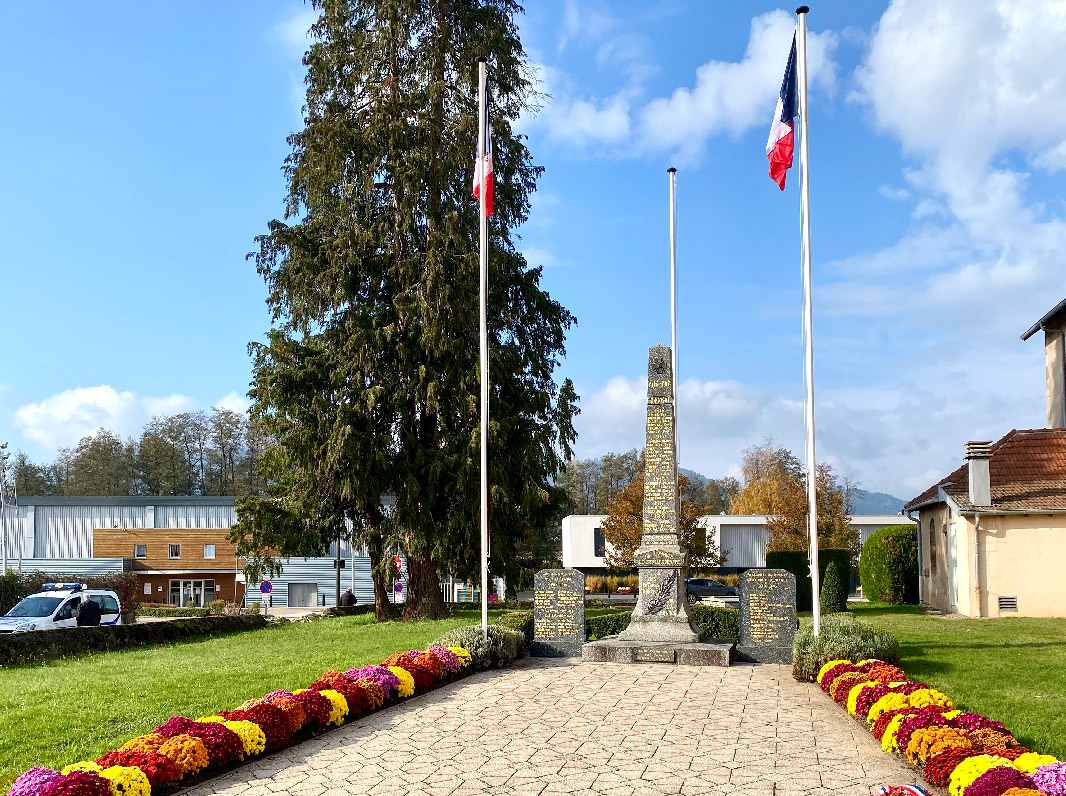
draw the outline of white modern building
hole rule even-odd
[[[768,517],[764,515],[704,515],[699,522],[726,557],[720,571],[728,573],[766,566],[766,548],[769,534],[766,528]],[[564,567],[578,569],[589,574],[599,574],[606,571],[606,553],[609,547],[600,528],[607,515],[570,515],[562,520],[562,559]],[[902,515],[852,515],[850,526],[859,531],[860,542],[864,543],[874,531],[887,526],[911,523],[911,519]]]

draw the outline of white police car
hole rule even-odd
[[[101,626],[119,624],[121,617],[121,606],[117,595],[114,591],[99,589],[89,589],[82,583],[47,583],[42,586],[42,591],[24,598],[4,616],[0,618],[0,633],[20,632],[73,627],[77,626],[77,608],[85,595],[100,606]]]

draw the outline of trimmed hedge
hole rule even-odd
[[[210,609],[206,608],[182,608],[174,606],[149,606],[143,605],[137,607],[136,612],[137,616],[168,617],[195,618],[205,617],[210,615]]]
[[[852,614],[834,614],[822,618],[819,637],[813,636],[813,628],[809,625],[802,628],[796,635],[794,643],[793,677],[799,681],[813,682],[822,666],[830,660],[847,660],[855,663],[868,659],[877,659],[893,664],[899,664],[900,649],[898,640],[892,634],[855,619]]]
[[[208,617],[142,624],[75,628],[4,634],[0,638],[0,667],[30,662],[37,662],[98,652],[120,650],[156,644],[179,642],[199,637],[226,634],[261,628],[267,625],[264,617]]]
[[[473,669],[501,668],[508,665],[517,658],[526,656],[528,652],[523,634],[518,631],[497,624],[487,626],[488,640],[485,639],[480,625],[465,626],[453,629],[435,639],[430,646],[441,646],[446,647],[461,646],[471,653]]]
[[[823,615],[843,612],[847,611],[846,597],[841,601],[841,578],[839,569],[835,561],[831,561],[826,570],[825,578],[821,581],[820,610]]]
[[[527,646],[531,645],[534,632],[534,615],[533,611],[515,611],[503,614],[497,618],[495,624],[515,630],[523,634]]]
[[[812,588],[807,551],[772,551],[766,553],[766,567],[786,570],[795,574],[797,590],[797,611],[813,611]],[[825,583],[826,570],[831,562],[835,562],[841,575],[839,601],[846,606],[848,595],[850,591],[851,555],[850,551],[841,549],[819,549],[820,582]]]
[[[863,545],[859,571],[864,596],[869,600],[897,605],[918,603],[918,550],[917,527],[911,524],[884,527],[874,532]]]
[[[739,638],[739,613],[737,609],[716,606],[690,605],[689,612],[694,624],[706,633],[709,638]],[[618,634],[628,627],[632,614],[628,612],[620,612],[593,617],[586,620],[586,639],[592,641]]]
[[[333,606],[325,608],[320,614],[324,617],[340,617],[361,615],[375,612],[375,607],[372,603],[367,605],[345,606]]]

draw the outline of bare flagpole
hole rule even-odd
[[[480,228],[480,295],[479,308],[480,330],[479,340],[480,360],[480,532],[481,558],[481,609],[483,638],[488,639],[488,523],[489,515],[488,468],[489,386],[489,369],[487,323],[487,303],[488,281],[487,255],[486,176],[485,149],[486,145],[486,99],[487,65],[485,57],[479,57],[478,62],[478,95],[479,99],[478,162],[480,173],[479,200]]]
[[[673,405],[675,431],[674,438],[675,454],[674,461],[675,467],[674,476],[676,485],[679,465],[678,419],[677,364],[677,297],[676,262],[676,168],[668,167],[670,201],[669,212],[670,234],[671,311],[671,338]],[[680,518],[680,493],[674,497],[678,516]]]
[[[820,632],[820,582],[817,512],[817,472],[815,448],[814,383],[812,288],[810,254],[810,203],[809,199],[807,75],[806,65],[806,16],[809,11],[808,6],[800,6],[796,11],[798,19],[797,54],[797,76],[801,130],[800,151],[802,226],[802,254],[804,297],[805,381],[806,392],[805,401],[806,450],[809,514],[809,554],[813,600],[813,635],[818,636]]]

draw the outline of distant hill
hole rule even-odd
[[[898,514],[907,501],[882,492],[868,492],[860,489],[853,500],[852,515]]]
[[[680,467],[678,469],[679,474],[682,474],[689,478],[691,482],[697,482],[706,485],[710,479],[703,475],[688,468]]]

